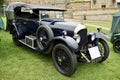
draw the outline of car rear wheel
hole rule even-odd
[[[8,26],[10,26],[8,22],[8,19],[6,19],[6,28],[3,30],[7,31],[8,30]]]
[[[120,40],[118,39],[119,40],[115,40],[113,43],[113,49],[116,53],[120,53]]]
[[[60,73],[66,76],[69,76],[73,74],[76,70],[77,63],[77,59],[75,53],[70,50],[66,45],[62,44],[57,44],[54,48],[52,54],[53,61],[56,68]]]
[[[12,32],[12,39],[14,44],[18,46],[22,45],[21,44],[19,41],[18,35],[15,29],[15,27]]]
[[[52,31],[50,27],[46,25],[42,25],[37,29],[36,36],[37,40],[36,38],[37,42],[37,44],[39,48],[41,51],[46,49],[46,47],[47,47],[49,42],[53,39],[54,36]]]
[[[109,54],[109,48],[105,40],[101,39],[99,39],[98,45],[100,52],[102,56],[102,57],[101,61],[98,62],[103,62],[104,61],[108,58]]]

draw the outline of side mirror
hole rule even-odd
[[[101,32],[102,28],[100,27],[97,28],[98,32]]]

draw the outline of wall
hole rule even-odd
[[[102,8],[102,5],[106,5],[106,8],[113,8],[117,7],[116,4],[116,2],[113,3],[113,0],[96,0],[96,2],[95,4],[93,0],[93,6],[92,4],[93,7],[91,8]]]
[[[120,8],[110,8],[106,9],[87,9],[83,11],[79,11],[73,10],[74,13],[72,13],[73,15],[73,19],[84,19],[84,16],[86,16],[86,19],[89,20],[95,20],[99,21],[97,20],[101,21],[99,20],[104,21],[112,21],[112,18],[115,13],[119,11],[120,11]]]
[[[67,5],[67,8],[72,9],[80,10],[81,6],[82,7],[85,9],[89,9],[91,5],[90,1],[85,1],[81,2],[72,2]]]
[[[107,21],[111,21],[113,16],[116,12],[120,10],[119,8],[115,8],[115,4],[114,6],[112,2],[110,1],[112,0],[95,0],[97,1],[96,4],[93,5],[93,9],[91,9],[91,2],[89,1],[77,2],[73,2],[69,3],[69,4],[65,2],[67,0],[61,0],[63,1],[58,0],[54,1],[56,0],[19,0],[21,1],[29,3],[40,4],[49,4],[49,5],[51,4],[62,8],[66,8],[68,10],[65,14],[65,18],[81,19],[85,18],[83,17],[86,16],[86,19],[89,20],[98,20]],[[101,8],[101,5],[105,3],[106,4],[106,8]],[[5,0],[9,2],[7,3],[15,1],[20,1],[18,0]]]
[[[66,18],[80,19],[84,19],[84,16],[86,16],[86,19],[89,20],[105,21],[112,21],[112,18],[114,14],[120,10],[120,8],[115,8],[115,4],[112,3],[112,0],[96,0],[96,4],[92,6],[94,7],[92,9],[90,8],[91,6],[91,2],[90,1],[78,2],[72,2],[68,5],[67,6],[68,11],[66,12],[65,17]],[[101,5],[105,4],[106,4],[106,8],[101,8]],[[81,5],[83,8],[84,9],[80,9]]]

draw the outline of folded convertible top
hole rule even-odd
[[[13,10],[17,7],[25,7],[29,9],[37,9],[42,10],[55,11],[67,11],[64,9],[53,6],[42,5],[36,4],[29,4],[22,2],[13,2],[11,3],[7,6],[6,11],[15,11]]]

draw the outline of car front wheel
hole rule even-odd
[[[100,52],[102,56],[102,57],[101,61],[98,62],[103,62],[104,61],[108,58],[109,54],[109,48],[105,40],[101,39],[99,39],[98,45]]]
[[[70,76],[71,75],[75,72],[77,65],[77,59],[75,53],[70,50],[66,45],[62,44],[57,44],[54,48],[52,54],[53,61],[56,68],[60,73],[66,76]]]

